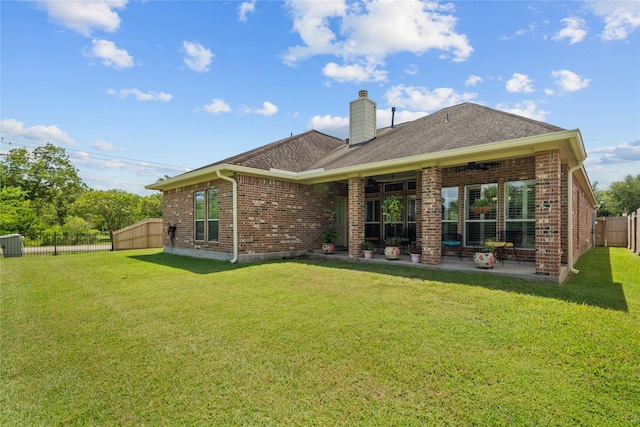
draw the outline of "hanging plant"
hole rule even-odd
[[[394,196],[390,196],[383,201],[382,208],[382,214],[385,218],[385,223],[396,223],[401,221],[402,217],[402,211],[403,207],[399,199]]]

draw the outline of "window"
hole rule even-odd
[[[194,223],[195,236],[194,237],[196,241],[204,241],[204,232],[205,202],[205,195],[203,191],[195,192],[194,203],[194,216],[195,224]]]
[[[407,210],[406,208],[407,215],[406,219],[407,223],[407,236],[411,242],[415,242],[417,237],[416,222],[416,195],[408,195],[407,198]]]
[[[218,241],[219,239],[218,229],[219,217],[218,212],[219,208],[218,201],[218,189],[213,189],[208,191],[207,220],[207,241]]]
[[[380,236],[380,211],[381,207],[379,197],[374,199],[366,199],[365,212],[365,238],[374,238],[379,240]]]
[[[535,248],[535,180],[528,180],[526,181],[505,182],[505,228],[508,240],[513,241],[515,246],[519,248]]]
[[[488,184],[465,186],[465,245],[477,247],[483,245],[486,239],[495,239],[497,232],[497,183]],[[469,208],[474,205],[476,199],[481,199],[481,198],[489,200],[490,211],[486,213],[480,214],[473,213]]]
[[[458,187],[446,187],[441,189],[442,201],[442,234],[458,233],[459,205],[458,198],[459,200],[459,191]]]

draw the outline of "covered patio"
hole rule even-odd
[[[349,257],[346,248],[336,249],[335,254],[325,254],[320,248],[309,253],[309,256],[321,259],[332,259],[349,262],[397,265],[409,268],[424,268],[437,270],[458,271],[472,273],[498,275],[496,276],[512,277],[534,281],[552,283],[557,283],[556,277],[536,274],[535,262],[523,262],[517,263],[516,261],[506,260],[503,265],[502,262],[497,262],[492,269],[485,269],[477,268],[472,258],[463,258],[462,260],[453,256],[445,256],[440,264],[436,265],[430,265],[419,263],[412,263],[409,254],[401,254],[398,260],[387,260],[383,254],[376,253],[371,259]]]

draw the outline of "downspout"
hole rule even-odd
[[[232,187],[233,221],[233,258],[229,261],[233,264],[238,263],[238,222],[237,185],[237,181],[229,177],[222,175],[218,169],[216,172],[218,177],[224,180],[228,181],[232,183]]]
[[[582,160],[577,165],[569,169],[568,174],[568,242],[568,257],[569,271],[573,274],[578,274],[579,270],[575,269],[573,266],[573,200],[573,196],[572,192],[573,188],[573,172],[581,168],[582,168]]]

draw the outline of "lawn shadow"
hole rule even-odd
[[[611,255],[608,248],[597,247],[591,249],[581,257],[576,267],[580,274],[572,276],[563,286],[555,284],[533,281],[518,278],[468,272],[409,267],[396,265],[354,263],[340,260],[300,260],[299,262],[335,268],[340,268],[357,271],[365,271],[407,278],[473,286],[479,286],[484,288],[557,299],[564,301],[620,311],[628,312],[628,307],[623,288],[623,283],[613,282]]]
[[[248,266],[251,264],[232,264],[227,261],[222,261],[171,254],[160,252],[158,253],[143,255],[133,255],[128,257],[132,259],[151,263],[172,268],[181,269],[196,274],[209,274],[229,271]]]
[[[255,262],[257,263],[232,264],[227,261],[222,261],[163,253],[130,256],[129,258],[172,268],[180,269],[197,274],[209,274],[230,271],[262,264],[293,262],[329,268],[337,268],[355,271],[363,271],[413,279],[482,287],[491,289],[549,298],[613,310],[628,312],[628,307],[622,284],[613,281],[611,254],[608,248],[598,247],[591,249],[581,257],[576,266],[580,273],[569,278],[566,284],[560,286],[553,284],[497,275],[483,274],[468,272],[409,267],[400,265],[388,264],[355,263],[341,260],[329,259],[313,259],[305,257],[295,259]]]

